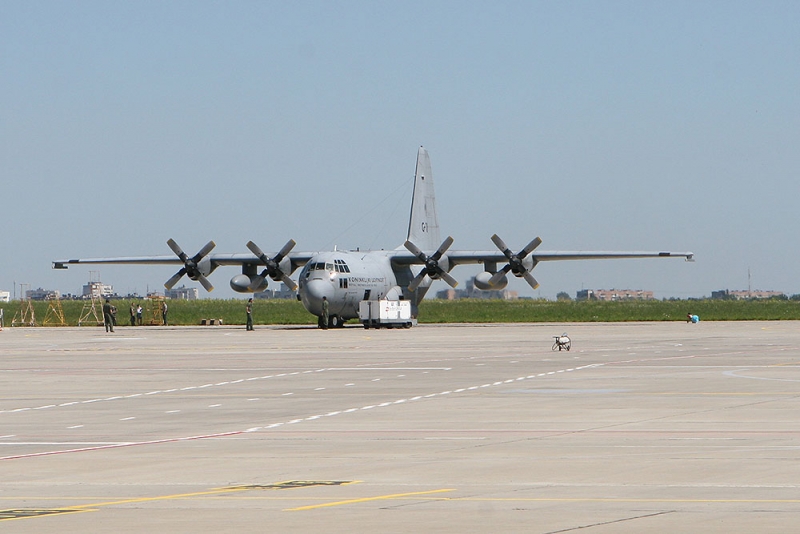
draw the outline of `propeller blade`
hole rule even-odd
[[[198,269],[198,263],[216,246],[214,240],[210,241],[193,257],[189,258],[181,248],[174,240],[170,238],[167,243],[170,248],[180,259],[184,264],[183,268],[170,278],[165,284],[166,289],[171,289],[185,273],[194,280],[200,281],[204,288],[208,291],[213,290],[213,286]],[[212,271],[214,266],[212,264]]]
[[[424,262],[427,258],[423,251],[410,241],[405,241],[404,245],[409,251],[417,257]]]
[[[194,262],[199,262],[203,258],[216,246],[214,241],[211,240],[192,258]]]
[[[440,246],[431,258],[438,261],[441,257],[447,250],[452,244],[455,240],[449,235],[445,240]]]
[[[174,240],[170,238],[167,242],[168,245],[175,254],[185,263],[188,257],[181,248]]]
[[[439,275],[440,278],[453,288],[457,287],[458,283],[457,280],[452,277],[449,273],[442,271]]]
[[[197,279],[205,289],[209,292],[213,291],[214,287],[213,286],[207,278],[201,274],[199,275],[198,275]]]
[[[181,268],[178,272],[169,279],[164,285],[166,289],[171,289],[182,277],[186,272],[186,268]]]
[[[276,263],[280,263],[283,258],[291,251],[296,244],[295,240],[290,239],[278,253],[273,259]]]
[[[512,252],[502,239],[495,233],[491,238],[500,251],[509,259],[513,256]]]
[[[525,257],[542,243],[541,237],[537,237],[529,243],[517,256],[521,259]]]
[[[251,252],[265,263],[266,263],[265,257],[266,257],[264,253],[253,241],[249,241],[246,245]]]
[[[424,269],[409,283],[408,288],[409,291],[413,292],[417,289],[424,279],[428,272]]]
[[[533,289],[537,289],[539,286],[539,284],[530,272],[526,272],[523,277],[527,282]]]
[[[285,285],[293,291],[297,290],[297,285],[289,276],[284,273],[283,274],[281,278],[281,279]]]
[[[265,255],[263,251],[252,241],[247,242],[247,246],[253,254],[257,256],[260,260],[267,268],[262,272],[262,276],[266,277],[268,275],[275,281],[281,280],[289,287],[295,290],[297,286],[278,266],[284,258],[293,248],[297,243],[290,239],[276,255],[275,257],[271,259]]]
[[[511,270],[511,266],[507,263],[503,268],[493,275],[489,282],[490,285],[495,285],[501,281],[507,274]]]
[[[253,278],[251,282],[251,287],[256,288],[260,287],[264,282],[266,279],[266,270],[259,275]]]

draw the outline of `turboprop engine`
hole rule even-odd
[[[230,287],[235,291],[239,293],[255,293],[264,291],[268,285],[268,281],[265,277],[255,274],[251,275],[245,274],[240,274],[233,277],[230,281]]]
[[[474,286],[481,290],[502,290],[507,286],[508,282],[507,276],[503,276],[499,281],[493,284],[491,281],[495,273],[485,271],[476,275],[474,279]]]

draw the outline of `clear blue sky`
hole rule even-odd
[[[93,269],[120,293],[159,289],[178,267],[78,267],[52,272],[49,262],[58,258],[169,254],[165,241],[171,236],[191,254],[212,238],[219,252],[244,252],[250,239],[272,252],[293,237],[299,250],[396,248],[405,238],[416,150],[422,144],[431,152],[442,232],[455,237],[454,249],[492,249],[490,236],[496,232],[517,250],[538,234],[542,250],[691,250],[697,263],[651,260],[555,262],[537,266],[538,297],[585,288],[653,289],[659,297],[709,296],[713,289],[746,289],[749,268],[754,288],[800,293],[797,211],[800,163],[800,2],[783,2],[534,2],[208,2],[0,1],[0,173],[3,225],[0,241],[0,289],[12,291],[14,282],[78,293]],[[218,297],[234,296],[227,283],[238,269],[227,267],[210,275]],[[463,282],[476,271],[463,266],[452,273]]]

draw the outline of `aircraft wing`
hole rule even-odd
[[[270,258],[252,242],[247,243],[252,253],[218,254],[209,254],[215,245],[212,240],[194,256],[190,257],[171,239],[167,242],[176,256],[153,256],[53,260],[53,269],[67,269],[69,265],[82,264],[124,264],[143,265],[148,264],[183,265],[164,285],[169,290],[185,275],[201,283],[207,291],[213,291],[213,285],[206,277],[220,265],[241,265],[245,281],[236,281],[248,290],[266,287],[265,280],[266,275],[276,281],[283,281],[287,286],[295,289],[296,285],[289,276],[294,270],[306,264],[314,254],[309,252],[290,252],[295,243],[292,239],[276,254]],[[259,276],[257,271],[261,267],[266,267]]]
[[[535,262],[548,261],[583,260],[653,258],[680,257],[692,262],[694,254],[690,252],[644,251],[541,251],[529,255]],[[500,263],[507,262],[508,258],[500,251],[456,251],[447,251],[446,255],[451,267],[468,264],[491,263]],[[398,249],[390,254],[392,262],[398,265],[404,265],[425,264],[422,260],[412,253]]]
[[[120,257],[68,259],[54,260],[52,264],[54,269],[67,269],[69,265],[80,264],[122,264],[143,265],[147,264],[158,265],[180,265],[184,263],[179,257],[175,256],[164,255],[158,256]],[[253,265],[258,266],[263,265],[260,259],[249,253],[234,253],[230,254],[212,254],[204,257],[214,266],[232,266]],[[306,264],[314,253],[310,252],[299,252],[287,254],[294,267],[300,267]]]
[[[534,239],[521,251],[514,254],[498,236],[494,235],[492,239],[499,249],[494,251],[450,251],[449,247],[453,240],[449,236],[431,256],[420,250],[412,243],[406,242],[407,251],[397,250],[391,254],[392,263],[399,266],[407,265],[424,264],[423,268],[409,284],[409,290],[413,291],[424,281],[425,277],[440,278],[455,288],[458,282],[448,273],[453,267],[463,264],[484,264],[485,272],[476,277],[476,285],[481,289],[491,289],[505,286],[505,276],[510,272],[518,277],[524,278],[534,290],[540,285],[530,272],[541,261],[655,258],[683,257],[688,261],[693,261],[693,252],[639,251],[534,251],[542,241],[538,238]]]
[[[615,259],[683,257],[688,261],[693,261],[693,252],[641,251],[542,251],[529,254],[534,262],[549,261],[580,260]],[[449,251],[447,255],[451,265],[472,264],[488,262],[507,262],[509,258],[499,251]]]

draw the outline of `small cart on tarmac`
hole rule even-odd
[[[411,318],[411,305],[410,301],[404,301],[374,300],[372,301],[361,301],[359,304],[359,321],[363,324],[365,329],[386,327],[389,328],[409,328],[416,324],[416,319]]]
[[[571,339],[564,333],[559,336],[554,336],[554,342],[552,347],[552,351],[559,351],[563,350],[570,351],[571,345]]]

